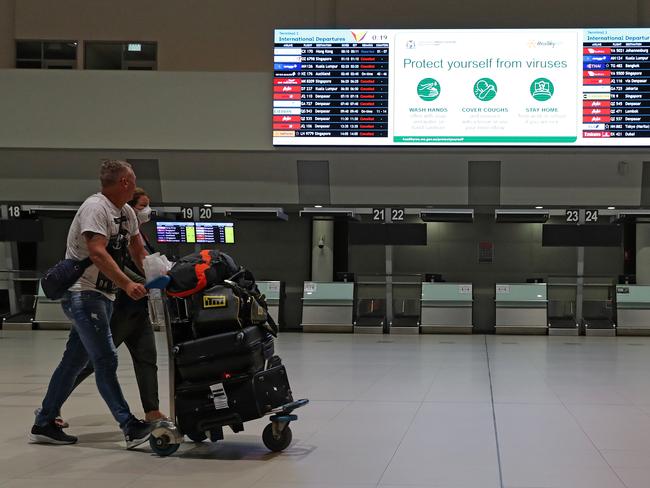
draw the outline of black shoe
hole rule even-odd
[[[68,444],[73,444],[77,442],[77,437],[66,434],[62,429],[53,422],[43,427],[36,425],[33,426],[29,435],[29,443],[38,443],[57,444],[61,445]]]
[[[152,426],[151,425],[141,420],[134,419],[127,424],[124,432],[127,449],[131,449],[136,447],[145,442],[149,439]]]

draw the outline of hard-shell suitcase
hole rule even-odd
[[[273,338],[269,333],[257,326],[251,326],[239,331],[226,332],[216,335],[185,342],[174,347],[177,370],[184,381],[200,381],[212,378],[220,378],[225,373],[254,373],[263,368],[265,361],[273,355],[274,349]]]
[[[233,418],[238,422],[244,422],[259,418],[273,409],[293,401],[292,394],[284,366],[280,364],[272,368],[258,372],[253,375],[218,381],[209,381],[197,383],[185,383],[177,389],[175,397],[176,405],[176,413],[181,428],[186,432],[198,432],[209,429],[210,425],[219,424],[222,419],[224,424],[232,422]]]

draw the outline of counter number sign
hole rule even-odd
[[[577,209],[567,209],[565,214],[566,216],[566,222],[569,223],[573,223],[578,224],[579,222],[579,210]]]
[[[21,207],[18,205],[9,205],[8,208],[8,214],[9,218],[19,218],[21,214]]]
[[[383,208],[372,208],[372,220],[375,221],[384,222],[385,220],[385,209]]]
[[[405,208],[372,208],[372,221],[385,222],[386,213],[388,212],[391,218],[391,222],[395,222],[404,221],[405,217]]]
[[[584,223],[598,223],[599,213],[598,209],[584,209]],[[580,209],[567,209],[565,214],[567,223],[580,224]]]
[[[202,220],[208,220],[212,219],[213,211],[212,213],[212,208],[203,206],[199,208],[199,218]]]

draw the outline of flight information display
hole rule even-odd
[[[235,243],[234,232],[234,223],[203,222],[195,222],[196,236],[196,243],[210,243],[233,244]]]
[[[156,221],[156,227],[157,243],[195,243],[196,241],[194,222],[182,222],[160,221]]]
[[[650,29],[585,28],[579,29],[379,30],[275,30],[273,93],[273,145],[376,145],[415,146],[430,145],[567,146],[650,145]]]

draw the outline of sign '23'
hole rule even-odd
[[[567,209],[565,214],[567,223],[572,223],[576,224],[580,223],[580,209]],[[584,223],[598,223],[599,213],[598,209],[584,209],[585,215]]]

